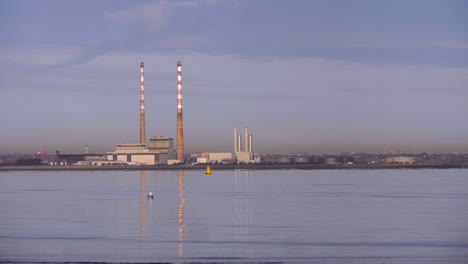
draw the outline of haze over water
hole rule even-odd
[[[468,263],[468,178],[466,169],[421,170],[338,170],[214,171],[212,176],[206,176],[203,171],[52,171],[42,172],[28,171],[0,172],[0,261],[48,261],[157,262],[270,262],[341,263]],[[146,195],[151,191],[155,194],[155,200],[147,200]]]

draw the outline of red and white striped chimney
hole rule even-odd
[[[178,60],[177,65],[177,142],[176,146],[177,150],[177,159],[181,161],[184,161],[184,147],[183,126],[183,118],[182,97],[182,62]]]
[[[144,64],[145,63],[141,62],[140,67],[140,144],[146,144],[146,140],[145,123],[145,113],[144,94]]]
[[[177,113],[182,113],[182,69],[182,65],[181,61],[178,61],[177,64]]]

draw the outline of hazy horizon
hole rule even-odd
[[[255,153],[271,154],[280,153],[346,153],[399,153],[403,154],[422,153],[468,153],[468,145],[404,145],[380,144],[315,144],[303,145],[292,143],[277,143],[271,142],[254,145],[260,150],[254,150]],[[186,145],[186,153],[203,152],[233,152],[229,144],[225,142],[219,142],[219,146],[208,148],[204,147],[204,142],[194,142]],[[56,147],[47,146],[49,155],[54,155],[56,150],[59,150],[61,154],[81,154],[85,153],[86,144],[78,147],[75,145],[63,145]],[[18,151],[12,152],[0,152],[0,154],[28,154],[33,152],[44,151],[44,146],[37,146],[33,151],[31,146],[18,146],[13,146]],[[95,154],[104,154],[107,152],[111,152],[115,149],[115,145],[88,145],[89,152]],[[120,142],[123,143],[138,143],[136,142]]]
[[[253,136],[254,152],[395,152],[396,148],[403,152],[468,152],[468,8],[466,1],[288,1],[189,0],[179,1],[18,1],[0,2],[0,110],[2,114],[0,133],[0,153],[29,153],[39,151],[47,144],[50,153],[57,149],[64,153],[83,153],[86,144],[92,152],[102,153],[114,150],[116,144],[139,142],[139,63],[145,62],[146,136],[169,136],[175,138],[176,126],[176,61],[182,60],[184,103],[184,128],[186,152],[211,151],[232,152],[233,129],[248,126]]]

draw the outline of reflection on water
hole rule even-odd
[[[253,220],[252,211],[252,171],[246,170],[234,170],[234,188],[233,193],[234,197],[233,202],[234,217],[233,226],[234,230],[233,234],[236,241],[251,241]],[[152,216],[156,219],[149,222],[151,226],[158,222],[158,217],[161,217],[162,211],[153,216],[151,210],[153,201],[146,198],[149,191],[147,188],[147,171],[140,171],[140,213],[139,217],[140,227],[140,256],[147,256],[146,246],[147,248],[147,236],[149,235],[149,241],[157,239],[155,231],[149,230],[148,221]],[[185,229],[186,225],[185,220],[185,207],[186,203],[185,192],[185,170],[177,170],[177,177],[178,202],[177,207],[177,239],[178,243],[176,253],[178,257],[184,258],[184,247]],[[158,202],[163,204],[162,197],[163,193],[158,193]],[[158,189],[158,186],[151,187]]]
[[[252,235],[251,225],[253,224],[252,209],[252,170],[234,170],[234,228],[235,240],[251,240],[251,233]]]
[[[185,201],[184,188],[184,170],[179,170],[178,173],[178,181],[179,201],[177,213],[178,225],[178,241],[179,239],[178,248],[178,256],[183,258],[184,254],[183,246],[184,236],[184,214],[186,199]]]
[[[140,251],[140,255],[144,256],[145,254],[145,246],[147,222],[147,208],[146,210],[147,203],[147,199],[146,194],[147,196],[146,187],[146,182],[147,172],[145,171],[141,171],[140,174],[140,193],[141,191],[140,197],[141,195],[140,202],[140,225],[141,223],[140,232],[141,242]]]
[[[148,232],[148,218],[151,218],[152,214],[152,206],[153,200],[149,200],[147,197],[149,191],[147,189],[147,171],[140,171],[140,213],[139,217],[140,227],[140,256],[146,256],[146,243]],[[185,201],[184,178],[185,175],[184,170],[179,170],[178,173],[177,188],[178,186],[178,197],[179,197],[177,209],[177,227],[178,241],[177,254],[180,258],[184,256],[184,250],[183,246],[185,225],[184,218],[185,207],[186,199]],[[155,239],[154,234],[155,236],[154,230],[150,234],[150,241]],[[155,222],[151,221],[151,225],[156,224],[157,220]],[[156,220],[159,217],[155,216]],[[156,196],[156,192],[154,195]]]
[[[467,249],[468,225],[468,183],[467,170],[449,170],[385,170],[371,171],[349,170],[345,171],[331,170],[309,171],[296,170],[272,171],[217,171],[210,177],[206,177],[204,170],[168,171],[106,171],[40,172],[28,171],[0,173],[0,263],[21,262],[95,262],[155,263],[234,262],[252,263],[274,261],[278,262],[325,263],[440,263],[449,264],[468,263]],[[150,190],[155,194],[155,200],[148,200],[146,196]]]

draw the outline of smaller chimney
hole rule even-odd
[[[233,147],[234,151],[234,152],[238,152],[238,149],[237,145],[238,147],[237,138],[238,140],[237,135],[237,128],[234,128],[234,149]]]
[[[248,136],[249,138],[248,131],[248,127],[245,127],[244,130],[244,150],[245,152],[249,152],[249,148],[248,146],[249,144],[248,141],[249,143],[248,139],[249,141]]]

